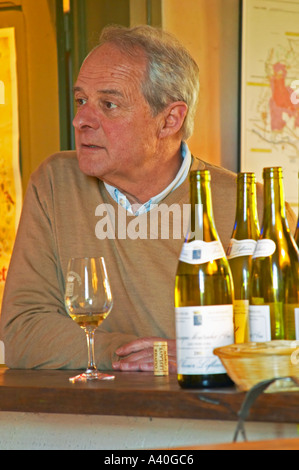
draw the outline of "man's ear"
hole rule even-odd
[[[180,131],[183,125],[188,109],[187,104],[181,101],[171,103],[171,104],[165,108],[162,113],[163,115],[163,123],[162,127],[160,131],[160,137],[163,138],[175,134]]]

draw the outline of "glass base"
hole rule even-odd
[[[95,380],[111,380],[115,379],[115,376],[113,375],[108,374],[100,372],[97,370],[88,370],[83,373],[73,377],[69,378],[70,383],[85,382]]]

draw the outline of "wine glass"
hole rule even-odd
[[[81,328],[85,330],[87,340],[88,352],[88,366],[85,372],[69,379],[71,383],[80,382],[85,382],[91,380],[110,380],[116,378],[112,375],[106,374],[98,371],[95,363],[94,350],[94,334],[97,327],[101,324],[111,311],[113,303],[111,290],[104,257],[92,258],[85,258],[72,258],[69,260],[66,280],[65,299],[65,304],[67,311],[70,316]]]

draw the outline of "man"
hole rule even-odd
[[[72,257],[105,256],[112,287],[114,305],[111,313],[95,333],[96,363],[100,369],[153,370],[153,340],[164,337],[168,340],[170,371],[175,371],[174,278],[184,235],[174,236],[175,218],[172,207],[182,207],[189,202],[189,170],[205,168],[211,170],[214,210],[217,227],[224,246],[228,244],[235,218],[235,175],[192,157],[185,142],[191,136],[199,86],[197,65],[187,51],[170,36],[147,26],[131,29],[111,27],[104,30],[100,43],[84,61],[74,88],[77,111],[74,121],[77,151],[60,153],[45,161],[32,176],[27,192],[6,286],[1,319],[1,337],[5,341],[7,366],[14,368],[56,368],[85,369],[87,358],[85,334],[67,315],[63,300],[68,259]],[[168,237],[160,236],[150,223],[163,203],[163,220],[167,219],[170,229]]]

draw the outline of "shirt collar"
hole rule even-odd
[[[181,153],[183,161],[179,170],[176,176],[172,182],[161,192],[142,205],[137,208],[139,209],[135,210],[134,209],[136,205],[132,206],[124,194],[115,187],[104,182],[105,187],[108,192],[113,199],[120,205],[133,215],[137,216],[147,212],[153,207],[157,205],[160,202],[169,194],[182,184],[185,180],[189,172],[190,167],[192,159],[190,150],[185,142],[182,142],[181,147]]]

